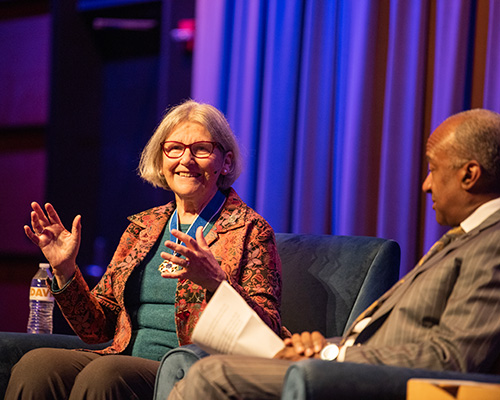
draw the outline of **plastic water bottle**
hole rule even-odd
[[[31,281],[30,294],[30,312],[27,330],[28,333],[41,334],[51,334],[53,327],[53,316],[54,298],[51,293],[49,288],[46,283],[48,278],[52,278],[48,263],[39,263],[39,269]]]

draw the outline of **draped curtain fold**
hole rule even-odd
[[[402,274],[412,268],[419,257],[441,234],[444,228],[437,225],[430,200],[421,193],[421,183],[426,174],[425,141],[431,131],[450,115],[468,108],[483,107],[499,111],[500,65],[499,26],[500,7],[496,1],[454,0],[382,0],[198,0],[197,6],[192,98],[210,103],[225,113],[242,146],[246,168],[234,186],[242,198],[266,218],[277,232],[380,236],[397,240],[402,249]]]
[[[397,239],[402,248],[402,260],[409,260],[405,267],[410,268],[418,256],[417,252],[420,193],[421,167],[423,158],[422,135],[425,130],[424,124],[425,78],[425,68],[429,55],[427,51],[427,34],[429,26],[428,19],[429,7],[425,1],[397,2],[390,10],[388,39],[387,70],[385,78],[385,92],[383,112],[383,125],[381,133],[380,178],[378,189],[377,236]]]

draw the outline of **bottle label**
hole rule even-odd
[[[49,288],[34,287],[30,287],[30,294],[29,299],[31,300],[46,301],[54,301],[54,298],[51,293]]]

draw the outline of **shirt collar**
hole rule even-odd
[[[467,233],[478,226],[496,211],[500,210],[500,198],[496,198],[487,202],[483,204],[479,207],[468,217],[463,221],[462,221],[460,225],[465,232]]]

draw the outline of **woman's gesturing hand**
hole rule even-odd
[[[81,238],[81,216],[79,215],[74,218],[71,232],[66,230],[53,206],[49,202],[45,206],[46,214],[38,203],[34,202],[31,205],[33,210],[31,213],[31,228],[25,224],[24,228],[25,232],[29,239],[42,250],[45,257],[51,265],[54,275],[57,281],[60,288],[73,276],[76,266],[76,259],[79,249]]]
[[[226,279],[226,275],[215,258],[208,246],[203,235],[203,228],[199,227],[196,232],[196,240],[188,235],[177,230],[171,230],[172,235],[187,245],[185,246],[169,241],[165,241],[165,246],[174,252],[185,257],[185,259],[165,252],[161,253],[162,258],[179,265],[184,269],[176,272],[163,272],[161,277],[168,278],[188,279],[202,286],[210,292],[214,292],[222,281]]]

